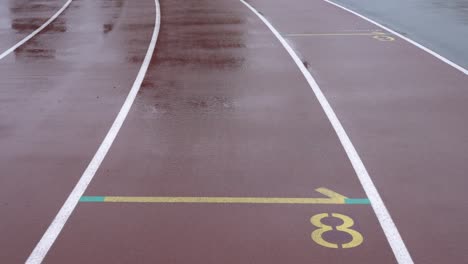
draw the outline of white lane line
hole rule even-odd
[[[30,255],[26,262],[28,264],[37,264],[42,262],[48,252],[72,213],[94,176],[108,152],[120,129],[134,101],[143,81],[152,58],[158,37],[160,26],[160,10],[159,1],[155,0],[156,17],[155,18],[155,26],[149,46],[143,62],[137,76],[127,97],[124,103],[112,125],[100,146],[76,185],[72,191],[56,216]]]
[[[11,53],[19,47],[28,41],[40,32],[51,23],[69,6],[73,0],[68,0],[59,10],[42,25],[37,29],[24,38],[13,46],[11,47],[7,50],[0,54],[0,60],[2,59]]]
[[[278,39],[300,69],[312,90],[317,98],[334,129],[358,177],[378,219],[383,230],[397,260],[401,264],[412,264],[413,262],[411,257],[390,215],[373,182],[364,165],[351,141],[333,110],[329,103],[316,82],[310,73],[306,68],[298,56],[287,42],[275,28],[270,24],[268,20],[249,4],[243,0],[239,0],[245,5],[262,20]]]
[[[383,25],[373,20],[347,8],[343,6],[328,0],[322,0],[324,1],[335,6],[351,13],[377,26],[399,37],[416,46],[430,54],[449,65],[465,74],[466,75],[468,75],[468,70],[437,53],[426,47],[414,41]]]

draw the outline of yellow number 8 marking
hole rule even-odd
[[[381,41],[393,41],[396,39],[390,36],[379,34],[374,36],[373,37],[373,38],[378,40]]]
[[[321,220],[324,218],[329,217],[329,213],[321,213],[313,216],[310,220],[312,224],[319,228],[311,233],[312,240],[322,246],[330,248],[338,248],[338,244],[328,242],[321,236],[326,232],[331,231],[334,229],[330,226],[322,223]],[[343,232],[347,233],[353,237],[351,241],[342,245],[342,248],[353,248],[359,246],[364,240],[362,235],[357,231],[350,229],[354,224],[354,221],[348,216],[341,214],[336,213],[332,213],[331,216],[342,220],[343,224],[336,227],[337,230]]]

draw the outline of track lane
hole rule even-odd
[[[99,145],[125,99],[138,71],[151,38],[152,24],[138,17],[143,13],[154,18],[151,9],[146,9],[145,3],[129,1],[73,1],[69,9],[40,34],[0,62],[0,121],[0,165],[2,172],[0,179],[0,213],[3,217],[0,223],[1,239],[0,263],[19,263],[24,262],[61,206]]]
[[[463,22],[459,24],[456,22],[458,16],[464,12],[463,8],[454,8],[458,5],[463,5],[455,1],[447,4],[448,9],[440,8],[440,4],[444,2],[433,3],[434,9],[428,9],[424,8],[417,11],[411,5],[407,6],[402,2],[395,1],[390,5],[399,6],[403,9],[407,10],[412,14],[407,17],[411,19],[415,15],[419,17],[419,21],[431,21],[436,24],[443,24],[452,23],[451,26],[440,27],[435,31],[433,27],[431,32],[425,32],[431,34],[433,33],[440,34],[437,41],[433,36],[432,41],[425,41],[413,34],[413,36],[418,38],[421,43],[415,41],[413,37],[407,37],[408,34],[397,33],[406,30],[394,30],[384,26],[380,23],[355,11],[357,6],[351,9],[339,4],[338,1],[333,1],[325,0],[325,1],[356,15],[382,28],[420,48],[453,67],[458,70],[468,75],[467,65],[454,54],[460,54],[463,56],[467,42],[463,37],[464,26]],[[411,22],[405,21],[398,22],[391,19],[392,28],[396,28],[395,26],[401,22],[403,24],[412,24]],[[447,44],[444,45],[435,45],[441,40]],[[444,14],[451,17],[447,17],[449,21],[444,21]],[[388,6],[381,5],[381,9],[385,10]],[[442,12],[442,14],[433,14],[437,10]],[[438,50],[445,55],[440,54],[431,49]],[[419,30],[425,31],[422,27]],[[386,16],[381,11],[381,15]],[[388,16],[385,20],[389,21]],[[424,45],[420,44],[424,41]],[[458,60],[458,64],[454,62]],[[461,10],[461,13],[456,12]],[[447,30],[449,28],[452,30]]]
[[[293,197],[299,199],[321,197],[314,189],[323,185],[351,198],[364,198],[364,194],[320,107],[304,83],[286,54],[265,28],[233,2],[214,3],[207,1],[173,3],[165,0],[167,26],[163,27],[163,41],[124,128],[86,195],[234,197]],[[464,196],[467,128],[464,124],[466,77],[388,32],[381,31],[367,22],[316,2],[281,5],[255,0],[254,4],[285,34],[326,93],[370,170],[379,188],[417,263],[459,262],[467,257],[462,246],[466,231],[460,230],[466,218]],[[7,202],[0,207],[5,221],[0,226],[2,234],[15,240],[0,240],[9,256],[0,254],[0,261],[14,262],[25,257],[23,249],[40,236],[73,185],[106,131],[125,96],[142,59],[149,29],[141,10],[149,10],[148,4],[122,1],[102,2],[80,1],[68,19],[59,22],[61,30],[42,35],[15,53],[14,61],[0,66],[5,77],[1,87],[16,87],[1,90],[3,106],[0,126],[1,144],[10,150],[0,152],[0,164],[11,177],[1,177],[0,191]],[[80,204],[46,259],[46,263],[121,262],[175,262],[272,263],[323,261],[329,263],[351,262],[396,263],[371,208],[365,205],[289,205],[88,203]],[[310,216],[337,212],[353,217],[355,229],[364,235],[364,243],[355,249],[324,249],[311,240]],[[350,239],[339,232],[325,234],[326,240],[346,242]],[[105,88],[111,81],[104,73],[114,73],[118,88]],[[287,11],[294,17],[293,22],[276,15]],[[325,222],[335,227],[340,224],[329,219]],[[95,103],[94,98],[105,101],[104,105]],[[86,22],[78,14],[88,14]],[[87,135],[76,142],[77,135]],[[70,173],[76,178],[61,176]],[[83,83],[86,76],[94,77]]]
[[[42,4],[28,3],[24,6],[15,8],[15,7],[10,8],[10,12],[14,14],[17,13],[25,12],[30,15],[26,18],[15,20],[17,19],[12,19],[11,27],[21,32],[24,28],[24,26],[31,27],[31,22],[39,22],[43,19],[39,18],[31,18],[31,13],[35,10],[39,10],[43,9],[47,10],[50,9],[50,5]],[[60,16],[67,7],[71,4],[72,0],[67,0],[61,8],[48,19],[36,29],[27,35],[15,44],[10,47],[1,53],[0,54],[0,60],[4,58],[13,52],[17,49],[22,45],[31,39],[42,31],[52,23],[56,18]],[[25,22],[25,25],[21,26],[21,22],[17,23],[20,21]],[[7,34],[0,32],[0,37]],[[8,44],[12,40],[8,40]],[[2,11],[6,13],[4,9]],[[4,8],[7,6],[5,4]],[[31,8],[28,6],[31,5]]]
[[[38,243],[29,257],[26,263],[41,263],[63,228],[91,181],[110,148],[124,122],[131,107],[140,88],[151,60],[156,44],[158,37],[160,25],[160,19],[159,2],[155,0],[155,18],[154,27],[150,43],[139,71],[130,91],[117,116],[96,153],[62,207]]]
[[[467,233],[460,229],[466,216],[468,205],[464,200],[466,182],[466,153],[468,128],[465,121],[468,79],[465,75],[417,47],[386,31],[387,36],[393,37],[395,41],[380,41],[370,36],[339,36],[340,33],[374,32],[378,28],[362,19],[329,4],[319,1],[308,2],[278,3],[274,5],[267,1],[255,0],[253,4],[266,15],[277,28],[286,36],[290,33],[333,33],[333,36],[287,37],[309,66],[309,70],[317,79],[351,137],[372,175],[416,263],[437,263],[446,262],[457,263],[468,258],[462,244]],[[296,18],[288,21],[284,18],[291,16]]]
[[[264,24],[238,1],[213,2],[209,1],[161,1],[162,24],[157,50],[139,95],[120,133],[85,195],[136,196],[271,197],[315,197],[314,188],[324,186],[352,198],[365,198],[364,193],[344,152],[319,104],[299,71],[285,50]],[[395,259],[370,206],[366,205],[305,206],[255,205],[133,204],[87,203],[79,205],[45,259],[46,263],[121,262],[209,262],[237,263],[241,262],[270,263],[326,261],[337,263],[344,259],[360,262],[370,259],[384,263],[394,263]],[[311,216],[325,212],[339,212],[353,217],[359,230],[366,236],[366,243],[352,251],[332,251],[315,243],[310,237],[314,228],[310,221]],[[350,239],[345,235],[335,234],[328,238],[342,243]]]
[[[410,255],[402,239],[400,234],[391,217],[363,162],[360,157],[338,118],[318,85],[296,53],[276,29],[271,24],[268,20],[249,4],[243,0],[240,1],[254,12],[270,29],[282,44],[300,69],[324,111],[340,141],[369,200],[396,258],[398,263],[413,263]]]

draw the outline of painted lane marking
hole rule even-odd
[[[395,41],[395,38],[387,35],[378,34],[380,35],[376,35],[372,37],[375,39],[381,41]]]
[[[385,35],[385,33],[381,32],[373,32],[371,33],[299,33],[283,34],[283,36],[292,37],[297,37],[318,36],[368,36]]]
[[[379,28],[375,29],[344,29],[341,31],[346,32],[372,32],[381,31],[381,29]]]
[[[370,204],[369,200],[364,198],[362,199],[347,199],[340,201],[324,198],[292,198],[258,197],[145,197],[123,196],[82,196],[79,202],[103,202],[126,203],[211,203],[234,204]]]
[[[201,203],[224,204],[369,204],[369,199],[350,199],[342,195],[325,188],[319,188],[315,190],[329,198],[288,198],[266,197],[145,197],[123,196],[82,196],[79,202],[103,202],[126,203]]]
[[[401,38],[423,50],[430,54],[449,65],[465,74],[466,75],[468,75],[468,70],[437,53],[426,47],[412,40],[385,26],[384,26],[377,22],[373,20],[347,8],[343,6],[328,0],[322,0],[324,1],[335,6],[351,13],[377,26]]]
[[[356,247],[360,246],[364,242],[364,238],[361,233],[353,229],[350,228],[354,226],[354,220],[349,216],[337,213],[332,213],[331,215],[327,213],[322,213],[313,216],[310,220],[311,224],[319,228],[311,232],[311,237],[313,241],[320,245],[324,247],[337,249],[339,248],[338,244],[332,243],[323,238],[323,234],[330,231],[333,231],[333,227],[329,225],[322,223],[322,219],[330,217],[337,218],[341,220],[342,224],[336,227],[336,230],[342,232],[346,233],[350,235],[352,239],[350,242],[341,245],[342,249],[347,249]]]
[[[346,198],[345,200],[345,204],[370,204],[370,200],[366,198]]]
[[[69,218],[94,176],[108,152],[120,129],[136,97],[147,71],[153,55],[158,37],[160,26],[160,8],[158,0],[154,0],[156,13],[154,30],[152,36],[148,49],[138,74],[124,103],[107,134],[84,172],[58,213],[30,255],[26,262],[28,264],[37,264],[42,262],[48,252]]]
[[[399,264],[409,264],[413,263],[412,259],[402,239],[400,234],[376,188],[369,174],[351,141],[329,103],[325,96],[316,82],[301,60],[288,43],[272,25],[268,20],[249,4],[243,0],[239,0],[263,21],[276,37],[287,51],[303,74],[308,83],[322,107],[325,113],[336,133],[349,159],[366,194],[369,199],[380,224]]]
[[[372,38],[381,41],[395,41],[395,38],[390,36],[383,32],[373,32],[369,33],[301,33],[283,34],[283,36],[288,37],[308,37],[327,36],[372,36]]]
[[[2,59],[11,53],[19,47],[28,41],[40,32],[56,19],[71,3],[74,0],[68,0],[59,10],[42,25],[34,31],[20,41],[16,44],[0,54],[0,60]]]

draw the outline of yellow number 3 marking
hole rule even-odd
[[[319,228],[311,233],[312,240],[322,246],[330,248],[338,248],[338,244],[328,242],[321,236],[326,232],[331,231],[334,229],[330,226],[322,223],[321,220],[324,218],[329,217],[329,213],[321,213],[313,216],[310,220],[312,224]],[[353,237],[351,241],[342,245],[342,248],[353,248],[359,246],[364,240],[362,235],[357,231],[350,229],[354,224],[354,221],[348,216],[341,214],[336,213],[332,213],[331,216],[337,218],[341,219],[344,223],[336,227],[336,230],[347,233]]]

